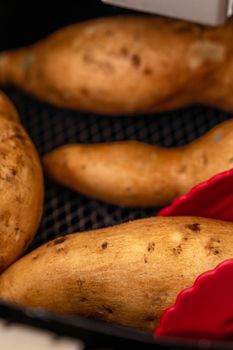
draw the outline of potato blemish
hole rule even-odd
[[[192,223],[194,224],[189,224],[185,226],[186,228],[194,232],[200,232],[201,230],[201,225],[198,223]]]
[[[147,250],[149,251],[147,252],[153,252],[155,248],[155,243],[153,242],[149,242]]]
[[[107,249],[108,245],[108,242],[104,242],[101,246],[103,250]]]
[[[131,58],[132,65],[135,67],[139,67],[141,64],[141,59],[139,55],[135,54],[133,54]]]
[[[221,241],[220,240],[215,238],[211,238],[205,247],[205,248],[208,252],[208,255],[212,255],[211,254],[215,255],[219,255],[221,251],[220,250],[220,245]]]
[[[109,314],[113,314],[113,310],[109,307],[105,305],[103,305],[103,309],[109,313]]]
[[[65,237],[61,237],[57,239],[53,242],[54,245],[58,245],[64,243],[67,238]]]
[[[173,254],[176,255],[180,255],[181,254],[183,250],[181,245],[179,245],[175,248],[173,248]]]

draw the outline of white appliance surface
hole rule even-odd
[[[61,338],[55,337],[53,333],[35,329],[31,327],[19,325],[8,325],[0,320],[0,349],[5,350],[68,350],[83,350],[84,346],[81,342],[73,341],[67,338]]]
[[[102,0],[103,2],[114,5],[146,12],[163,15],[176,18],[183,19],[195,22],[212,25],[218,25],[223,24],[226,20],[228,16],[232,15],[233,9],[233,0]]]

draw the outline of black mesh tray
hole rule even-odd
[[[39,102],[15,90],[9,89],[5,91],[15,104],[20,114],[23,123],[34,142],[41,156],[55,148],[64,144],[79,142],[86,143],[127,140],[131,139],[168,147],[179,146],[187,143],[202,135],[218,123],[230,118],[230,116],[216,110],[199,106],[159,115],[146,115],[134,117],[112,117],[100,116],[58,109]],[[135,219],[150,216],[156,214],[157,208],[149,209],[139,208],[123,208],[106,204],[102,202],[88,198],[58,185],[46,178],[46,188],[45,211],[41,227],[31,248],[35,247],[60,235],[108,226]]]
[[[56,147],[64,144],[77,142],[88,143],[134,139],[153,144],[170,147],[183,145],[202,135],[217,124],[230,118],[231,116],[214,109],[201,106],[195,106],[190,108],[159,115],[146,115],[134,117],[106,117],[59,109],[37,101],[14,89],[6,89],[5,91],[15,104],[21,116],[22,122],[31,136],[41,156]],[[142,208],[132,209],[108,205],[102,202],[85,197],[56,184],[52,181],[46,178],[46,195],[44,216],[38,233],[30,249],[34,248],[51,239],[64,234],[112,225],[134,219],[154,215],[158,208],[146,209]],[[49,315],[43,312],[30,312],[23,310],[10,309],[5,305],[0,305],[0,312],[7,320],[24,322],[55,331],[61,334],[80,338],[93,345],[102,344],[117,348],[126,345],[141,348],[149,347],[152,342],[152,336],[141,333],[79,318],[63,318]],[[168,344],[166,349],[181,347],[174,343],[171,348]],[[153,348],[160,348],[159,344],[154,343]]]

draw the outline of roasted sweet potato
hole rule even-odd
[[[59,313],[80,315],[142,329],[152,330],[158,325],[162,312],[174,303],[179,292],[192,285],[196,278],[202,273],[216,267],[219,263],[233,256],[233,246],[232,242],[233,224],[209,219],[184,217],[168,218],[159,217],[140,220],[108,228],[85,233],[69,235],[55,239],[32,252],[15,263],[0,276],[0,298],[15,303],[31,307],[42,308]]]
[[[204,136],[184,147],[166,149],[133,141],[84,145],[69,145],[56,149],[44,157],[44,164],[47,174],[59,182],[86,195],[92,196],[110,203],[127,206],[161,206],[167,204],[180,195],[185,193],[195,185],[208,179],[218,173],[233,167],[233,119],[220,124]]]
[[[0,272],[21,256],[32,240],[37,230],[42,214],[44,193],[42,172],[40,162],[36,151],[29,137],[20,123],[18,115],[14,107],[4,94],[0,92],[0,199]]]
[[[0,56],[0,83],[14,85],[43,100],[59,106],[111,115],[130,114],[164,111],[196,103],[202,103],[219,107],[229,111],[233,110],[232,80],[233,72],[233,21],[229,20],[227,24],[220,28],[210,28],[175,20],[143,16],[126,16],[100,19],[76,24],[61,30],[38,43],[29,47],[10,52],[3,52]]]

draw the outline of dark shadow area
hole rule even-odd
[[[1,1],[0,10],[0,49],[3,50],[11,48],[30,44],[49,33],[65,25],[79,21],[91,18],[102,16],[129,13],[129,11],[104,4],[99,0],[77,1],[79,0],[71,1],[72,0],[52,2],[54,1],[48,1],[45,3],[42,1],[17,1],[10,0],[6,1]]]

